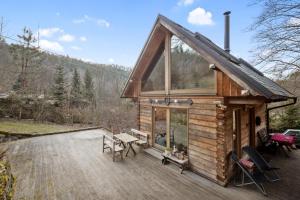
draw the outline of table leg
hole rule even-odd
[[[130,148],[133,152],[135,156],[136,154],[136,153],[133,147],[132,148],[132,143],[128,143],[129,147],[126,153],[126,158],[128,154],[130,150]]]
[[[286,157],[289,157],[288,153],[286,151],[283,146],[284,145],[280,145],[279,147]]]
[[[291,152],[291,147],[290,149],[289,145],[285,145],[288,151]]]
[[[126,146],[122,140],[121,143],[124,149],[126,148]]]

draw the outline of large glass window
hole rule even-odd
[[[182,41],[176,36],[172,36],[171,41],[171,90],[186,89],[199,89],[200,92],[202,88],[205,93],[215,93],[215,82],[214,71],[209,69],[209,63],[198,53]]]
[[[153,131],[153,143],[154,147],[163,150],[166,148],[174,149],[174,147],[180,152],[184,151],[187,155],[188,144],[188,140],[187,117],[187,109],[171,108],[166,108],[156,107],[153,109],[154,113],[153,117],[154,117],[153,124],[154,122]]]
[[[142,80],[142,88],[141,86],[142,91],[164,91],[165,89],[165,62],[164,49],[161,49],[158,53],[154,58],[150,66],[148,71],[145,74]]]
[[[179,152],[184,151],[186,154],[187,152],[187,134],[188,136],[187,129],[187,110],[185,109],[170,109],[170,147],[174,148],[174,145]]]

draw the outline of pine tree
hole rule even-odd
[[[33,33],[30,29],[25,27],[23,31],[22,35],[17,35],[20,40],[20,44],[12,44],[10,48],[16,65],[20,66],[20,72],[16,81],[15,87],[12,89],[17,90],[21,93],[24,94],[28,93],[30,89],[32,90],[33,88],[30,88],[30,84],[31,80],[34,80],[36,77],[32,74],[36,73],[43,59],[42,53],[40,52],[38,47],[33,47],[35,46],[33,44],[37,41]],[[35,85],[31,85],[33,87],[37,86]]]
[[[78,104],[81,100],[82,95],[81,94],[81,83],[80,76],[76,68],[75,67],[73,74],[72,80],[71,95],[71,104],[74,105],[78,105]]]
[[[87,69],[85,73],[84,82],[84,94],[85,98],[89,100],[89,102],[92,102],[94,98],[94,86],[91,74],[89,70]]]
[[[56,105],[59,107],[63,107],[65,103],[66,98],[65,83],[64,70],[62,66],[60,65],[58,65],[56,69],[56,71],[54,79],[53,92],[53,96],[56,101]]]

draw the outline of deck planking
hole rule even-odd
[[[39,137],[15,141],[8,144],[8,157],[12,166],[12,171],[16,179],[16,185],[14,199],[61,199],[65,200],[72,199],[131,199],[148,199],[159,200],[170,199],[174,200],[189,199],[205,199],[209,200],[240,199],[267,199],[252,186],[240,188],[229,185],[226,189],[191,172],[185,172],[181,175],[176,167],[172,166],[162,166],[159,160],[141,151],[134,157],[131,153],[124,161],[116,162],[112,162],[112,158],[110,153],[102,154],[102,135],[105,130],[92,130],[73,133]],[[266,184],[266,189],[272,199],[300,199],[299,187],[300,183],[299,169],[300,165],[300,150],[292,152],[291,157],[288,159],[281,155],[276,156],[273,161],[275,166],[282,167],[278,174],[282,176],[282,181],[272,184]]]

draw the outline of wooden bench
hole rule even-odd
[[[115,140],[109,136],[107,135],[103,135],[103,154],[105,150],[106,149],[110,149],[111,153],[112,151],[113,157],[113,161],[115,161],[115,154],[118,153],[120,154],[122,161],[123,159],[123,151],[124,149],[118,145],[116,140]]]
[[[148,134],[135,129],[131,129],[131,131],[132,135],[138,138],[139,139],[135,142],[137,145],[146,146],[148,145]]]
[[[180,172],[182,175],[182,172],[187,169],[188,169],[189,165],[188,167],[188,159],[181,160],[176,157],[175,156],[164,153],[162,153],[162,158],[163,156],[162,163],[163,165],[168,164],[166,163],[171,162],[177,166],[180,167],[181,171]]]

